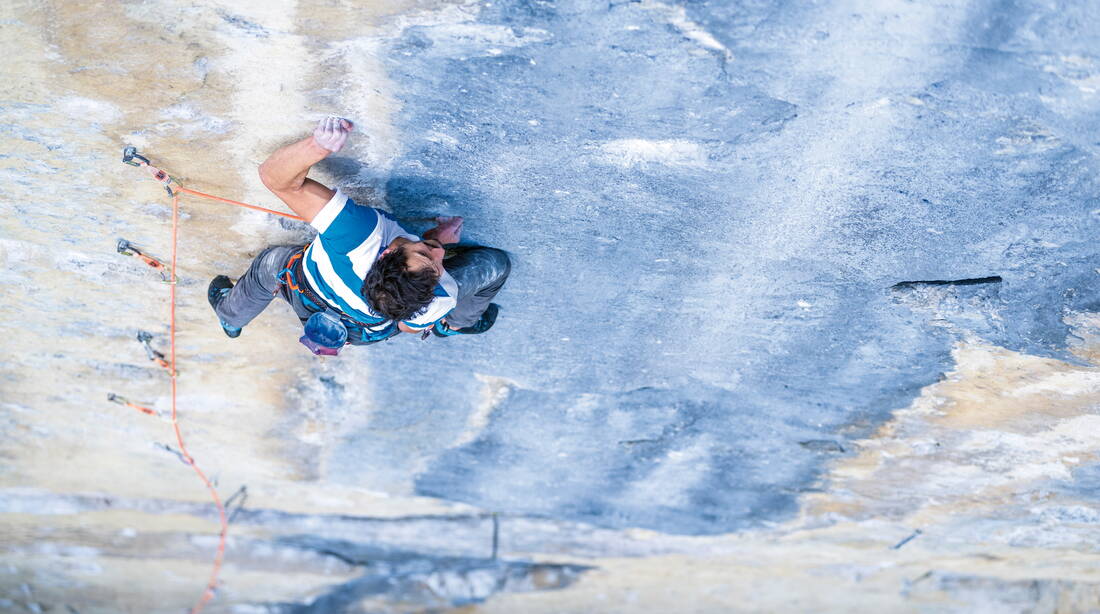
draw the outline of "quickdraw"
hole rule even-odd
[[[151,348],[152,335],[139,333],[138,338],[142,343],[150,359],[168,370],[171,383],[171,422],[179,448],[178,450],[164,444],[158,446],[178,456],[182,462],[194,470],[207,489],[218,512],[220,526],[219,539],[212,570],[204,591],[191,610],[191,614],[199,614],[208,602],[215,597],[225,552],[228,528],[228,519],[225,506],[222,502],[215,485],[198,466],[186,447],[178,419],[177,404],[177,383],[175,330],[177,242],[179,218],[179,201],[181,194],[187,194],[302,221],[302,217],[200,192],[183,186],[180,182],[165,171],[151,165],[150,161],[133,147],[126,147],[123,151],[122,161],[129,165],[147,170],[156,181],[162,185],[172,200],[171,265],[143,253],[128,241],[120,239],[117,246],[119,254],[137,257],[151,267],[158,269],[170,286],[169,315],[169,357]],[[129,407],[148,415],[161,416],[153,409],[133,403],[121,396],[109,392],[108,401]]]
[[[161,275],[163,283],[174,284],[175,279],[169,266],[163,262],[155,258],[144,253],[130,242],[125,239],[120,238],[116,245],[117,252],[123,255],[136,257],[147,265],[159,271]]]
[[[157,412],[151,408],[133,403],[124,397],[113,393],[108,393],[107,400],[136,410],[148,415],[155,416],[160,416]]]
[[[130,146],[124,148],[122,161],[129,165],[141,168],[144,167],[150,172],[154,179],[162,184],[169,196],[175,196],[172,186],[175,185],[181,187],[178,182],[166,172],[151,165],[148,159],[138,153],[135,147]]]
[[[145,331],[139,331],[137,335],[137,339],[143,346],[150,361],[154,362],[174,374],[174,370],[172,366],[167,360],[163,353],[152,348],[151,343],[153,335]]]

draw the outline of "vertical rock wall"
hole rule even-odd
[[[154,270],[114,252],[121,237],[164,259],[169,251],[169,199],[153,181],[117,161],[122,145],[134,145],[191,188],[276,208],[254,172],[263,157],[331,111],[356,119],[360,134],[312,175],[422,230],[432,215],[464,214],[468,241],[507,249],[514,263],[497,327],[485,337],[419,341],[410,336],[320,360],[298,347],[296,321],[277,303],[233,341],[221,335],[203,293],[215,273],[239,274],[263,246],[309,241],[309,228],[263,214],[190,198],[182,204],[177,312],[181,423],[191,451],[225,498],[238,492],[215,612],[499,611],[504,612],[832,611],[1083,612],[1100,607],[1098,584],[1096,298],[1098,10],[1086,1],[668,2],[186,2],[153,0],[88,6],[61,2],[10,2],[1,7],[3,156],[0,168],[0,331],[6,340],[0,375],[0,610],[177,613],[196,601],[209,572],[219,525],[201,484],[175,455],[171,423],[106,401],[110,391],[166,414],[171,407],[167,379],[134,337],[147,330],[155,350],[166,351],[167,290]]]

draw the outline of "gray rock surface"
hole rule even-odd
[[[1100,389],[1096,235],[1100,221],[1100,5],[1083,0],[533,1],[370,3],[151,0],[141,3],[12,2],[0,9],[0,47],[9,57],[0,86],[0,281],[0,330],[7,350],[0,365],[0,610],[179,612],[201,594],[218,540],[215,509],[179,457],[170,423],[102,400],[111,391],[168,413],[168,383],[134,337],[149,330],[154,350],[167,350],[166,291],[150,268],[113,252],[119,236],[167,258],[169,209],[162,189],[116,159],[122,144],[135,145],[189,187],[276,208],[254,174],[258,162],[328,112],[346,114],[362,128],[344,152],[320,164],[313,175],[421,231],[435,215],[465,215],[465,241],[506,249],[514,263],[497,327],[482,337],[417,340],[411,335],[321,361],[298,346],[295,318],[277,304],[232,341],[221,335],[202,292],[214,273],[239,274],[263,246],[308,241],[305,225],[190,198],[182,203],[178,311],[181,421],[191,452],[225,498],[239,490],[214,612],[668,612],[691,611],[1090,612],[1100,607],[1097,499]]]
[[[1095,310],[1097,170],[1095,101],[1064,58],[1096,50],[1097,40],[1079,29],[1096,9],[996,3],[882,3],[791,6],[783,3],[695,2],[677,5],[502,2],[480,10],[475,24],[410,26],[388,47],[389,68],[404,106],[397,123],[407,143],[386,184],[387,202],[400,217],[463,213],[473,220],[470,239],[511,250],[517,263],[499,332],[484,341],[395,350],[374,363],[372,395],[408,421],[410,396],[422,396],[426,410],[479,394],[462,385],[482,371],[516,384],[477,439],[436,458],[415,480],[418,493],[504,510],[686,534],[727,532],[794,515],[798,490],[815,480],[827,458],[804,449],[799,440],[864,435],[949,368],[948,351],[959,334],[972,333],[989,343],[1038,355],[1066,357],[1066,311]],[[965,286],[942,285],[929,292],[890,291],[898,282],[976,278],[999,275],[995,295],[947,298]],[[391,447],[364,431],[333,452],[367,470],[394,456]],[[954,323],[951,335],[930,325],[930,319]],[[426,378],[409,377],[418,364]],[[361,461],[349,449],[369,450]]]

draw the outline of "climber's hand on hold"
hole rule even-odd
[[[314,141],[321,147],[333,153],[337,152],[342,148],[354,126],[352,122],[346,119],[334,116],[329,116],[319,121],[314,131],[313,136]]]
[[[264,185],[291,208],[297,215],[307,222],[311,222],[332,198],[336,191],[306,176],[313,165],[341,149],[354,127],[351,121],[331,115],[318,122],[313,134],[277,150],[269,156],[259,167],[260,178]]]
[[[436,218],[437,226],[424,233],[424,238],[434,239],[445,245],[457,243],[460,241],[462,228],[464,219],[460,216],[442,216]]]

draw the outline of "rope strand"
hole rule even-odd
[[[171,420],[182,458],[196,473],[207,489],[218,511],[220,526],[219,541],[210,576],[203,594],[191,610],[191,614],[199,614],[210,600],[214,598],[225,554],[228,529],[228,521],[225,507],[215,487],[197,464],[187,449],[178,419],[177,401],[176,334],[176,322],[177,254],[180,194],[184,193],[203,198],[268,213],[286,218],[305,221],[299,216],[212,195],[184,187],[163,171],[152,166],[131,147],[124,151],[123,161],[134,166],[145,167],[157,181],[161,182],[172,196],[172,212],[170,286],[169,316],[170,344],[169,371],[171,386]],[[146,413],[156,414],[146,408],[128,403],[124,403]]]
[[[218,510],[220,526],[219,542],[210,578],[202,597],[191,610],[191,614],[199,614],[214,595],[224,558],[228,527],[226,512],[216,489],[196,463],[187,449],[178,420],[177,401],[176,336],[176,320],[175,316],[177,284],[173,282],[170,286],[170,342],[171,420],[180,450],[186,460],[207,488]],[[179,205],[179,194],[173,195],[171,250],[171,270],[176,282]]]
[[[177,191],[182,192],[216,201],[243,207],[264,212],[294,220],[304,221],[304,219],[298,216],[262,207],[224,198],[208,194],[177,185]]]

